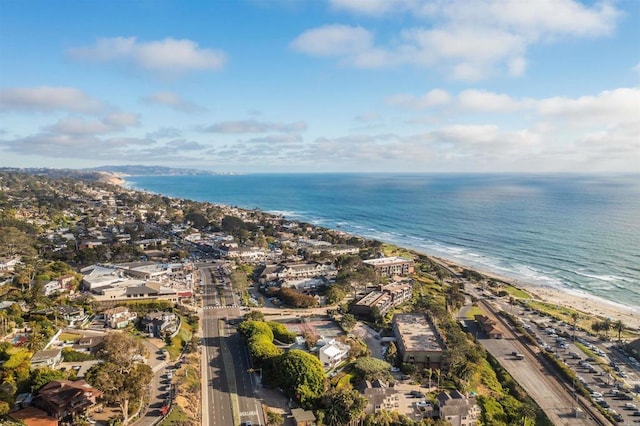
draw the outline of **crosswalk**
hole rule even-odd
[[[216,306],[212,305],[206,306],[203,307],[204,310],[219,309],[221,309],[233,307],[236,308],[240,306],[238,304],[234,304],[229,306],[224,306],[220,305]]]

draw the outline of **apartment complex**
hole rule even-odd
[[[378,275],[384,277],[391,277],[395,275],[404,276],[414,273],[414,264],[413,260],[401,257],[384,257],[374,259],[364,260],[363,263],[373,268]]]
[[[392,320],[392,325],[397,341],[398,351],[403,363],[415,364],[419,370],[425,368],[436,368],[440,369],[446,366],[446,361],[444,353],[445,347],[443,340],[435,327],[428,319],[426,315],[422,314],[411,313],[409,314],[395,314]]]

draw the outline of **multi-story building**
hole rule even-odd
[[[437,368],[441,369],[446,367],[446,361],[444,353],[445,347],[443,340],[435,327],[428,319],[426,315],[413,313],[411,314],[395,314],[392,320],[392,325],[397,341],[398,352],[403,363],[415,364],[419,371],[424,368]]]
[[[414,273],[414,264],[413,260],[401,257],[384,257],[374,259],[364,260],[363,263],[373,268],[378,275],[384,277],[391,277],[395,275],[404,276]]]
[[[453,426],[474,426],[481,412],[480,408],[476,403],[475,397],[468,397],[457,390],[440,392],[437,396],[439,407],[440,418],[446,421]]]

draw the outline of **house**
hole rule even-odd
[[[334,339],[331,339],[324,345],[319,349],[319,358],[325,369],[328,369],[332,368],[343,360],[347,358],[349,354],[350,348],[349,346]]]
[[[135,312],[129,312],[128,307],[124,306],[120,306],[114,308],[108,309],[103,312],[105,323],[110,327],[115,329],[127,327],[128,323],[138,317]]]
[[[87,410],[96,403],[96,399],[102,395],[102,392],[92,387],[83,380],[72,381],[66,380],[55,380],[50,382],[41,388],[33,402],[34,406],[48,413],[49,416],[59,420],[72,416],[86,413]]]
[[[395,275],[402,276],[412,274],[414,271],[414,264],[413,260],[401,257],[385,257],[373,259],[364,260],[363,263],[373,268],[378,275],[382,277],[391,277]]]
[[[62,305],[54,308],[57,312],[58,315],[62,316],[62,318],[72,324],[77,321],[83,321],[86,317],[83,307],[77,307],[66,305]]]
[[[47,350],[41,350],[35,353],[32,357],[30,362],[31,368],[45,367],[54,368],[62,361],[62,353],[61,349],[49,349]]]
[[[72,346],[72,349],[79,352],[94,354],[99,350],[100,346],[104,339],[105,336],[99,335],[97,336],[84,336],[77,342]]]
[[[504,337],[503,331],[498,327],[496,322],[490,318],[484,315],[475,315],[475,319],[481,328],[489,338],[500,339]]]
[[[150,336],[161,338],[168,334],[172,334],[177,330],[179,323],[175,314],[171,312],[150,312],[143,317],[141,321],[142,329]]]
[[[395,314],[392,319],[392,326],[397,342],[399,356],[403,363],[415,364],[419,371],[424,368],[436,368],[441,369],[446,367],[445,350],[445,346],[443,340],[435,326],[430,322],[426,315],[422,314]]]
[[[13,412],[8,415],[16,421],[20,421],[27,426],[59,426],[59,421],[55,418],[51,417],[44,411],[32,406],[29,406],[22,409]]]
[[[476,403],[475,397],[468,397],[457,390],[448,391],[442,391],[436,396],[439,406],[440,418],[455,426],[471,426],[475,425],[480,415],[481,411],[479,407]]]
[[[21,263],[20,257],[11,257],[9,258],[0,258],[0,271],[5,271],[12,272],[15,270],[15,266]]]
[[[53,281],[49,281],[43,285],[43,288],[44,294],[47,298],[48,297],[59,292],[62,288],[61,283],[57,280],[51,280]]]
[[[316,418],[313,412],[309,410],[305,410],[301,408],[295,408],[291,410],[291,414],[294,420],[296,426],[314,426],[316,423]]]
[[[367,405],[364,410],[364,414],[374,414],[381,410],[392,411],[396,411],[400,404],[400,396],[398,392],[394,387],[390,386],[384,381],[378,379],[373,381],[366,380],[361,383],[358,389],[368,401]]]

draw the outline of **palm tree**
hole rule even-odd
[[[605,337],[607,338],[608,341],[608,333],[609,331],[612,327],[612,323],[610,318],[606,318],[603,322],[602,320],[602,329],[605,333]]]
[[[621,334],[626,328],[626,326],[622,320],[618,320],[613,324],[613,328],[618,334],[618,342],[621,342]]]
[[[573,329],[573,334],[572,339],[575,343],[575,333],[577,326],[578,319],[580,318],[580,317],[578,313],[579,312],[573,311],[570,316],[571,316],[572,325]]]

